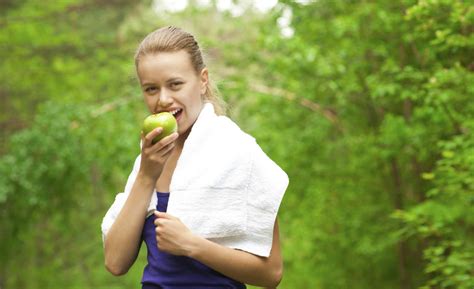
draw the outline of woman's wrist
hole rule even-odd
[[[142,184],[146,185],[150,185],[154,186],[158,177],[151,176],[140,170],[137,175],[136,181],[140,181]]]
[[[186,256],[194,259],[198,259],[200,255],[200,253],[207,240],[199,236],[192,234],[192,238],[191,238],[186,250]]]

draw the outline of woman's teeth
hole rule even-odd
[[[181,109],[177,109],[169,112],[172,114],[174,115],[172,116],[176,116],[177,113],[181,111]]]

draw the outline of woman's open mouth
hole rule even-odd
[[[180,108],[176,109],[172,111],[169,112],[174,116],[177,121],[179,121],[181,115],[183,111],[183,109]]]

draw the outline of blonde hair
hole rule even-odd
[[[193,35],[177,27],[171,26],[167,26],[156,30],[148,34],[139,45],[135,54],[135,66],[138,71],[138,69],[140,58],[146,55],[159,53],[162,52],[173,52],[183,50],[189,54],[192,65],[198,75],[206,66],[203,60],[202,54],[197,41]],[[224,115],[226,112],[226,106],[224,102],[220,97],[217,89],[209,77],[209,80],[206,86],[206,91],[203,96],[205,101],[212,103],[217,115]]]

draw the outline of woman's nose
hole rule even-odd
[[[172,103],[172,99],[169,95],[169,94],[163,91],[163,93],[161,93],[159,98],[158,98],[156,103],[155,106],[155,111],[160,111],[161,109],[169,107]]]

